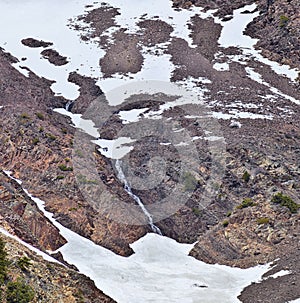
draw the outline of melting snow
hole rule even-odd
[[[194,246],[189,244],[181,244],[172,239],[154,234],[148,234],[131,245],[135,253],[127,258],[119,256],[110,251],[75,233],[64,227],[53,218],[53,214],[45,210],[44,201],[33,196],[24,189],[28,196],[33,200],[48,219],[59,229],[61,234],[68,242],[59,250],[66,261],[76,266],[80,272],[91,278],[95,282],[96,286],[119,303],[138,303],[143,302],[156,303],[168,302],[189,303],[198,302],[207,303],[218,302],[221,296],[224,303],[234,303],[240,301],[236,298],[244,288],[252,282],[259,281],[264,273],[269,269],[269,265],[259,266],[247,269],[232,268],[227,266],[206,264],[187,255]]]

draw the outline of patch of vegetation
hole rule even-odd
[[[32,140],[32,144],[35,145],[36,145],[40,142],[39,139],[40,138],[33,138]]]
[[[242,178],[246,184],[247,183],[251,180],[250,179],[251,175],[250,174],[248,171],[245,171],[243,174]]]
[[[191,172],[185,172],[183,175],[183,182],[185,191],[194,191],[197,186],[198,182],[197,180]]]
[[[30,119],[30,116],[26,113],[22,113],[20,116],[21,119],[26,119],[26,120]]]
[[[200,216],[201,212],[199,208],[193,207],[192,210],[195,215]]]
[[[270,221],[270,219],[266,217],[262,217],[264,218],[258,218],[257,220],[257,224],[261,225],[268,224]]]
[[[286,27],[289,21],[289,18],[287,17],[288,16],[282,15],[280,17],[279,27],[282,28]]]
[[[77,176],[77,181],[82,184],[98,184],[97,180],[90,180],[86,178],[87,177],[81,174],[80,174],[78,175]]]
[[[7,259],[7,253],[5,250],[5,242],[0,237],[0,287],[4,283],[7,277],[7,267],[9,263]]]
[[[26,271],[27,271],[30,266],[31,266],[31,260],[27,257],[25,256],[21,258],[17,261],[17,265],[21,270]]]
[[[0,297],[0,301],[3,302],[3,297],[6,297],[6,303],[27,303],[31,302],[34,298],[35,294],[33,289],[18,277],[16,281],[10,281],[7,275],[8,267],[10,263],[7,258],[7,253],[5,249],[6,243],[0,237],[0,284],[1,288]],[[30,265],[30,260],[26,257],[18,259],[17,264],[22,270],[27,269]]]
[[[227,227],[229,225],[229,221],[228,220],[224,220],[226,221],[223,221],[222,225],[224,226],[222,227]]]
[[[59,175],[55,178],[58,180],[61,180],[65,178],[63,175]]]
[[[67,134],[67,129],[66,128],[62,128],[61,130],[63,134]]]
[[[44,127],[40,126],[42,127],[39,127],[39,132],[43,132],[44,131]]]
[[[58,168],[62,171],[73,171],[73,167],[69,167],[64,164],[60,164],[59,166],[58,164]]]
[[[273,196],[271,200],[271,202],[275,204],[279,204],[286,207],[290,210],[291,213],[297,213],[300,207],[300,205],[293,201],[289,196],[285,195],[281,192],[274,195]]]
[[[75,207],[72,207],[67,210],[72,211],[77,211],[79,209]]]
[[[48,139],[52,140],[50,141],[55,141],[57,139],[56,136],[52,135],[54,134],[48,133],[46,135]]]
[[[230,217],[232,214],[231,210],[230,212],[229,210],[226,215],[228,217]]]
[[[7,287],[6,296],[7,303],[27,303],[31,302],[34,298],[34,292],[32,288],[24,282],[19,279],[17,281],[13,282],[11,281],[7,283]]]
[[[244,208],[256,206],[256,202],[255,204],[251,198],[245,198],[242,202],[242,203],[235,208],[239,209],[243,209]]]
[[[44,120],[45,118],[43,114],[39,112],[37,113],[36,114],[37,118],[41,120]]]
[[[76,155],[81,158],[85,157],[84,156],[82,151],[80,150],[75,150],[75,155]]]

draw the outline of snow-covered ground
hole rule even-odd
[[[226,22],[222,21],[218,18],[214,17],[215,22],[219,23],[223,26],[222,30],[221,35],[218,41],[220,45],[225,48],[227,47],[234,46],[239,47],[243,52],[243,56],[238,55],[233,57],[232,61],[242,62],[248,60],[247,55],[253,56],[256,60],[265,64],[271,67],[277,74],[286,76],[293,80],[297,79],[299,70],[293,69],[287,65],[281,65],[262,56],[260,51],[256,50],[254,47],[258,40],[245,35],[243,33],[247,26],[253,19],[259,15],[259,12],[254,10],[258,7],[255,3],[241,8],[234,11],[232,19]],[[252,13],[243,14],[245,11],[252,12]]]
[[[80,272],[91,278],[95,282],[96,286],[119,303],[138,303],[143,302],[160,303],[164,302],[169,303],[219,303],[221,298],[223,303],[234,303],[240,301],[236,298],[244,288],[252,282],[260,281],[263,274],[270,268],[269,264],[246,269],[233,268],[221,265],[212,265],[199,261],[188,255],[193,245],[179,243],[172,239],[155,234],[148,234],[131,245],[135,253],[129,257],[122,257],[65,228],[53,218],[53,214],[45,210],[43,201],[31,195],[28,191],[24,189],[27,195],[33,200],[48,219],[60,230],[60,233],[68,242],[59,250],[66,261],[76,266]],[[21,181],[12,177],[10,172],[5,173],[22,185]],[[32,247],[26,246],[35,251]]]

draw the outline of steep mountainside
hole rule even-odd
[[[192,168],[183,175],[184,191],[191,192],[184,205],[167,217],[155,223],[164,235],[185,243],[196,243],[189,255],[208,263],[219,263],[243,268],[274,261],[274,267],[265,277],[284,269],[290,273],[277,278],[265,279],[246,288],[239,297],[242,302],[284,303],[300,297],[299,241],[300,169],[300,101],[299,83],[274,71],[269,64],[260,61],[253,55],[243,53],[244,49],[219,45],[223,24],[232,19],[234,10],[256,2],[259,14],[247,27],[245,33],[259,40],[255,46],[264,56],[278,62],[300,68],[299,32],[300,24],[298,0],[235,0],[231,1],[207,0],[172,0],[177,11],[202,6],[204,11],[214,10],[214,17],[201,18],[200,14],[193,16],[187,26],[190,32],[191,43],[175,35],[173,26],[155,17],[148,21],[145,14],[138,24],[138,31],[132,32],[118,25],[116,19],[121,12],[109,5],[87,11],[82,15],[68,21],[68,26],[77,33],[81,43],[93,43],[99,46],[104,54],[98,61],[102,69],[102,81],[115,77],[128,80],[144,69],[147,55],[154,53],[157,58],[164,57],[173,68],[169,80],[176,83],[188,83],[199,93],[211,115],[205,122],[216,121],[224,143],[218,156],[214,158],[213,142],[221,139],[208,132],[191,113],[198,113],[197,106],[168,108],[161,116],[168,121],[176,121],[176,132],[187,131],[193,142],[198,158],[190,163]],[[118,179],[115,162],[101,154],[95,144],[90,144],[91,136],[82,133],[80,147],[76,141],[76,130],[69,117],[60,114],[52,109],[67,107],[70,115],[81,114],[88,116],[92,102],[97,99],[103,112],[108,106],[104,88],[92,77],[82,75],[76,70],[69,74],[68,81],[79,86],[80,96],[73,102],[55,94],[51,89],[53,82],[35,74],[26,67],[22,69],[29,72],[28,78],[12,66],[19,61],[1,46],[0,55],[0,226],[43,252],[54,251],[65,243],[57,228],[45,217],[24,189],[45,201],[46,209],[53,213],[57,221],[79,234],[123,256],[129,256],[134,251],[128,246],[151,230],[149,225],[133,225],[113,220],[110,216],[110,207],[104,213],[84,195],[81,188],[98,184],[95,180],[78,174],[75,170],[76,157],[92,159],[98,179],[103,183],[108,192],[116,194],[124,206],[137,204],[124,189],[124,184]],[[70,267],[47,262],[19,243],[9,238],[5,238],[8,257],[12,263],[9,274],[13,281],[19,275],[36,291],[35,302],[112,302],[88,279]],[[156,171],[148,162],[153,158],[171,155],[166,162],[166,175],[157,187],[149,189],[133,188],[133,192],[149,207],[169,196],[175,205],[181,197],[172,191],[181,178],[178,173],[183,168],[178,150],[166,140],[149,135],[136,142],[129,158],[135,175],[147,184],[147,177]],[[109,140],[117,138],[126,124],[119,113],[139,109],[146,109],[140,120],[133,123],[132,134],[136,134],[143,129],[144,117],[172,99],[165,95],[137,95],[122,104],[110,107],[112,113],[105,123],[94,121],[102,138]],[[40,41],[24,36],[23,45],[34,48],[51,46],[51,50],[44,51],[44,59],[55,68],[64,68],[70,59],[61,55],[50,42]],[[31,264],[25,271],[15,265],[21,256],[29,257]],[[207,183],[211,200],[203,203]],[[21,185],[7,175],[10,170],[12,176],[22,181]],[[214,182],[210,182],[210,174],[215,174]],[[116,215],[124,215],[120,207]],[[108,31],[115,26],[113,34]],[[55,256],[63,262],[61,255]]]

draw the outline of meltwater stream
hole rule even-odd
[[[156,234],[162,235],[162,233],[160,229],[154,224],[153,219],[151,215],[148,211],[145,206],[142,202],[140,198],[133,193],[131,188],[128,182],[122,169],[122,163],[120,160],[116,160],[115,166],[118,173],[118,179],[124,184],[124,188],[127,193],[135,200],[140,207],[147,218],[148,220],[148,222],[153,232],[158,233]]]

